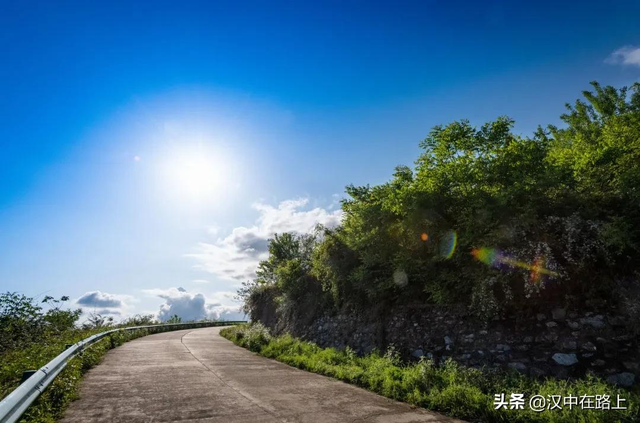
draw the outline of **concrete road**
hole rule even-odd
[[[127,343],[109,352],[102,363],[89,371],[81,382],[80,399],[71,404],[62,421],[66,423],[83,422],[301,422],[443,422],[452,423],[457,421],[438,414],[387,399],[360,388],[319,375],[299,370],[273,360],[264,358],[237,346],[219,335],[220,327],[170,332],[147,336]]]

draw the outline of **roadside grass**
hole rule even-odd
[[[422,360],[416,364],[404,364],[392,348],[383,355],[376,352],[359,358],[349,347],[343,351],[332,348],[321,348],[314,344],[296,339],[288,335],[273,337],[263,325],[255,324],[235,326],[221,330],[220,334],[235,343],[265,357],[271,358],[301,369],[324,375],[366,388],[383,396],[440,412],[449,416],[476,422],[636,422],[640,421],[640,394],[612,386],[593,376],[571,381],[548,379],[541,381],[526,377],[515,372],[501,372],[474,369],[461,366],[450,360],[439,367],[429,360]],[[624,404],[628,410],[600,410],[563,406],[561,410],[556,409],[537,412],[530,409],[528,401],[532,395],[570,397],[605,395],[610,395],[611,407],[615,407],[617,395],[627,400]],[[503,393],[507,402],[511,393],[525,394],[524,409],[495,410],[494,395]]]
[[[107,351],[128,341],[149,334],[146,329],[133,332],[121,332],[115,333],[94,344],[69,361],[66,367],[30,407],[22,417],[20,422],[38,422],[46,423],[55,422],[61,415],[70,402],[77,397],[77,391],[82,375],[101,361]],[[49,336],[45,338],[41,342],[32,344],[25,348],[9,351],[0,356],[0,398],[3,398],[20,385],[22,374],[25,370],[37,370],[65,350],[67,345],[75,343],[97,333],[103,332],[105,328],[98,329],[85,329],[69,330],[55,336]]]

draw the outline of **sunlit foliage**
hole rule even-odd
[[[282,299],[294,300],[314,291],[310,286],[323,286],[322,299],[333,307],[358,307],[414,301],[440,303],[494,304],[477,311],[484,317],[508,311],[526,312],[545,304],[592,306],[616,302],[637,290],[640,258],[640,83],[621,90],[592,83],[594,91],[584,91],[584,99],[567,106],[563,127],[541,127],[530,137],[513,133],[514,120],[503,116],[478,128],[463,120],[433,128],[421,145],[422,151],[413,168],[399,165],[389,182],[375,186],[347,186],[348,199],[343,202],[344,219],[341,227],[304,238],[307,246],[301,249],[302,238],[282,233],[271,242],[269,259],[262,263],[254,289],[272,287]],[[485,261],[476,252],[494,251],[499,260]]]

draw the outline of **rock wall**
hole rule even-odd
[[[481,323],[461,307],[428,306],[397,307],[381,314],[379,310],[363,314],[347,313],[319,316],[309,325],[297,325],[293,321],[269,325],[277,332],[287,332],[325,347],[343,348],[349,346],[360,353],[367,353],[376,348],[383,351],[391,344],[407,359],[416,360],[423,356],[439,362],[451,358],[462,364],[475,367],[510,368],[535,377],[552,376],[562,378],[579,377],[590,371],[622,386],[631,386],[639,380],[640,346],[638,335],[631,332],[624,318],[614,314],[588,312],[582,313],[559,308],[527,317],[497,319],[487,324]]]

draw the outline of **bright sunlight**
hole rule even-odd
[[[200,145],[196,147],[184,148],[172,152],[168,156],[162,170],[167,186],[173,194],[177,194],[181,200],[197,201],[199,202],[209,200],[222,194],[222,190],[229,178],[229,170],[228,161],[217,151]]]

